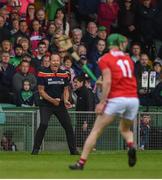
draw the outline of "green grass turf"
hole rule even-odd
[[[2,152],[0,154],[0,178],[59,178],[75,178],[73,179],[82,178],[96,178],[94,179],[103,178],[135,178],[162,178],[162,151],[148,151],[138,152],[138,161],[136,166],[132,168],[129,168],[127,162],[127,156],[126,151],[117,152],[96,152],[91,154],[84,170],[82,171],[73,171],[68,169],[68,165],[73,163],[78,160],[79,156],[71,156],[66,152],[60,152],[54,153],[44,152],[37,156],[33,156],[29,153],[17,152],[12,152],[8,153]]]

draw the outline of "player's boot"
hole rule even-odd
[[[76,151],[69,153],[72,155],[80,155],[79,151],[76,150]]]
[[[84,166],[82,165],[78,162],[72,165],[69,165],[69,168],[72,170],[83,170]]]
[[[130,167],[133,167],[136,163],[137,158],[136,157],[136,149],[134,148],[129,148],[128,153],[128,163]]]
[[[31,155],[38,155],[39,151],[38,149],[33,149],[31,153]]]

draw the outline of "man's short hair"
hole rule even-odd
[[[76,32],[80,32],[82,35],[82,30],[78,28],[76,28],[72,30],[72,34]]]
[[[20,62],[20,66],[24,63],[28,63],[30,66],[30,62],[27,61],[27,60],[23,60]]]
[[[41,41],[38,43],[38,47],[41,45],[45,45],[46,46],[45,42]]]
[[[19,48],[23,49],[22,45],[18,44],[14,47],[14,51],[15,50],[18,48]]]
[[[85,81],[85,77],[81,75],[77,75],[79,76],[75,76],[73,79],[73,81],[76,80],[80,82],[84,82]]]

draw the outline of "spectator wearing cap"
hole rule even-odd
[[[104,26],[99,26],[98,29],[97,35],[98,39],[106,40],[107,36],[107,30],[106,32],[107,28]]]
[[[119,7],[118,3],[114,0],[106,0],[106,2],[103,2],[101,1],[98,8],[98,22],[99,26],[104,26],[108,29],[107,30],[108,35],[111,31],[111,28],[113,24],[116,24],[118,16],[119,8]]]
[[[1,44],[3,40],[10,40],[11,38],[11,33],[10,32],[5,26],[6,21],[4,17],[0,15],[0,44]]]

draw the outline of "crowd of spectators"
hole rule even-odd
[[[51,54],[56,52],[60,55],[62,63],[61,68],[69,73],[71,78],[70,80],[71,88],[70,86],[71,97],[74,97],[75,91],[73,77],[84,77],[87,81],[87,76],[82,69],[82,64],[87,64],[96,77],[101,79],[101,73],[98,67],[98,60],[102,55],[108,51],[106,44],[106,38],[112,33],[120,33],[124,35],[128,38],[128,47],[127,51],[131,56],[135,64],[135,74],[137,78],[139,96],[141,105],[162,105],[162,74],[161,76],[162,57],[162,0],[84,0],[71,0],[71,12],[70,17],[73,17],[68,22],[68,6],[66,1],[59,1],[62,7],[57,9],[53,19],[49,18],[49,9],[45,7],[48,1],[40,1],[39,8],[36,1],[32,0],[1,0],[0,3],[0,102],[16,104],[18,106],[35,106],[39,105],[39,95],[37,89],[37,74],[41,69],[49,67]],[[88,88],[95,97],[95,103],[97,103],[99,97],[98,88],[93,80],[89,80]]]

